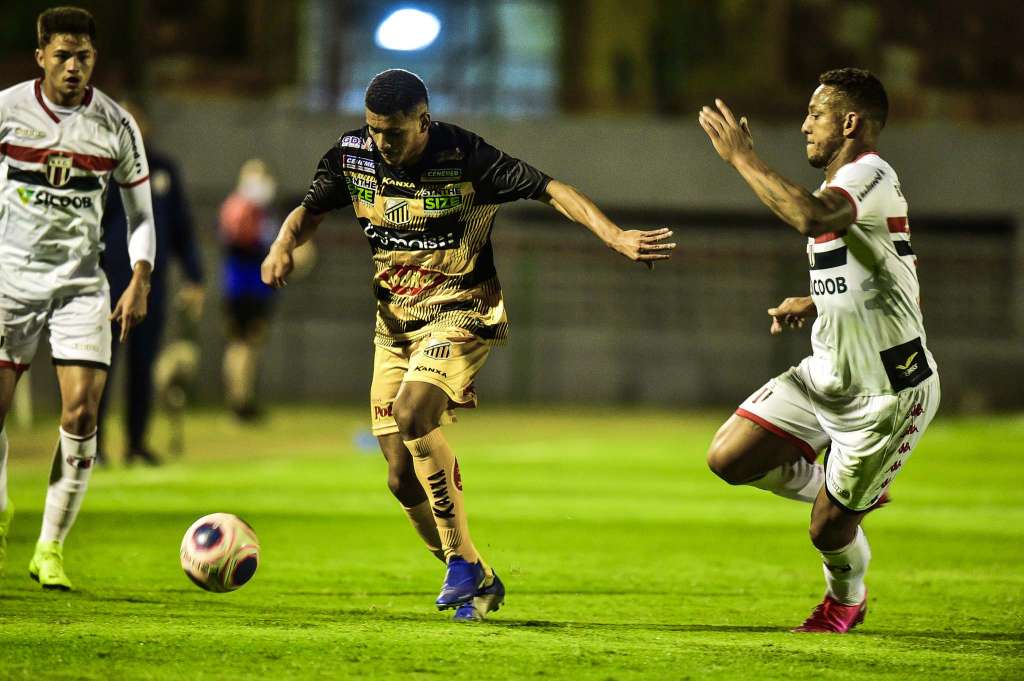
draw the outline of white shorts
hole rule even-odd
[[[74,364],[104,368],[109,367],[111,355],[111,333],[109,288],[105,285],[103,290],[44,301],[20,301],[0,294],[0,367],[13,368],[19,372],[28,369],[35,355],[44,328],[48,327],[54,364]]]
[[[812,462],[821,450],[829,446],[826,462],[826,492],[834,502],[851,511],[859,512],[869,509],[888,487],[911,453],[937,411],[940,399],[940,384],[937,372],[918,385],[894,394],[849,397],[841,402],[833,398],[825,400],[809,389],[805,367],[809,358],[765,384],[742,403],[735,413],[796,444]]]

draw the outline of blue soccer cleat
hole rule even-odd
[[[435,602],[438,609],[443,610],[457,607],[470,602],[484,584],[486,575],[481,563],[470,563],[458,556],[452,556],[449,560],[444,582],[439,595]]]
[[[505,591],[504,585],[496,573],[492,573],[489,585],[485,579],[485,584],[477,591],[472,600],[459,606],[452,619],[457,622],[471,622],[482,621],[487,614],[499,610],[504,601]]]

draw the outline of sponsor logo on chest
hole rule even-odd
[[[21,127],[16,127],[14,130],[14,134],[18,137],[26,139],[41,139],[46,137],[46,133],[29,128]]]
[[[349,154],[343,156],[342,164],[344,169],[371,174],[375,174],[376,170],[375,162],[373,160]]]
[[[462,172],[460,168],[456,167],[450,167],[448,168],[432,168],[425,171],[420,178],[420,182],[450,182],[459,180],[462,176]]]
[[[444,273],[412,265],[395,265],[380,273],[376,278],[378,284],[383,288],[398,296],[414,296],[438,287],[448,278]]]

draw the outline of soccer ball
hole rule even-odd
[[[246,584],[253,577],[259,562],[259,542],[252,528],[238,516],[226,513],[214,513],[199,518],[186,531],[181,544],[181,565],[187,576],[200,588],[213,592],[224,592],[236,590]]]

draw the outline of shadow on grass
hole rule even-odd
[[[565,630],[570,629],[619,630],[637,630],[671,632],[718,633],[791,633],[790,627],[745,625],[689,624],[651,623],[618,623],[574,621],[526,620],[501,619],[487,620],[491,625],[513,628]],[[970,641],[991,641],[1024,642],[1024,633],[953,631],[881,631],[875,630],[863,632],[854,630],[849,636],[866,637],[885,639],[912,639],[917,638],[955,641],[959,643]]]

